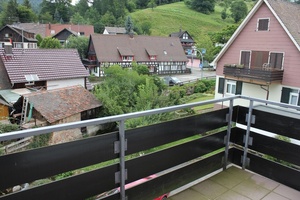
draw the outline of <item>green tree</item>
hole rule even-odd
[[[126,32],[127,34],[132,32],[134,28],[134,24],[133,21],[130,16],[128,16],[126,17],[125,26]]]
[[[57,49],[62,47],[58,39],[50,37],[45,37],[40,44],[40,48],[44,48]]]
[[[73,48],[77,49],[79,54],[81,58],[82,59],[87,57],[87,52],[88,48],[89,38],[84,36],[80,36],[76,37],[74,36],[70,36],[67,41],[65,45],[65,48],[70,48],[75,49]]]
[[[224,8],[221,13],[221,17],[224,21],[227,17],[226,8]]]
[[[36,14],[32,11],[33,10],[23,5],[19,5],[17,9],[18,14],[19,22],[23,23],[28,22],[32,22],[37,20],[37,18]]]
[[[116,24],[116,19],[111,12],[107,12],[106,14],[101,17],[101,22],[106,25],[112,26]]]
[[[33,9],[32,8],[31,4],[29,0],[24,0],[23,5],[24,6],[29,9]]]
[[[38,17],[39,21],[43,23],[53,23],[53,19],[52,15],[48,12],[47,12],[40,14]]]
[[[162,83],[159,78],[158,81],[155,76],[139,75],[137,71],[115,65],[105,69],[106,76],[104,81],[100,84],[96,85],[93,92],[96,97],[101,101],[103,105],[102,116],[110,116],[120,114],[128,113],[137,111],[153,109],[154,108],[165,107],[169,105],[173,105],[175,99],[171,99],[167,94],[162,94],[157,83]],[[165,120],[169,114],[163,114],[155,116],[140,118],[126,121],[126,126],[131,128],[135,127]]]
[[[2,21],[3,19],[2,23],[5,24],[11,24],[15,22],[17,22],[19,21],[18,12],[17,7],[18,9],[18,4],[16,0],[9,0],[7,4],[6,3],[6,7],[2,15]]]
[[[41,35],[39,34],[36,35],[37,43],[38,48],[39,47],[43,39]]]
[[[85,20],[86,19],[82,17],[79,12],[77,12],[71,17],[70,22],[74,24],[86,24],[89,23]]]
[[[205,14],[209,14],[213,12],[214,12],[215,2],[215,0],[191,0],[189,4],[186,4],[192,8],[192,9]]]
[[[84,15],[84,18],[91,24],[96,24],[94,23],[100,22],[98,21],[102,18],[101,17],[98,11],[93,7],[90,7],[92,8],[87,9]]]
[[[89,8],[88,2],[85,0],[79,0],[79,1],[75,6],[75,11],[77,12],[82,16],[84,16],[86,12]]]
[[[151,35],[151,29],[150,31],[151,27],[151,23],[149,21],[145,21],[143,22],[142,22],[141,26],[141,30],[143,35]]]
[[[234,19],[235,23],[237,23],[245,17],[246,17],[247,13],[248,13],[248,9],[246,3],[244,1],[240,0],[238,1],[234,1],[231,5],[230,9],[231,13],[231,17]]]

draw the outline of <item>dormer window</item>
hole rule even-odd
[[[150,60],[156,60],[156,56],[152,55],[150,56]]]
[[[133,61],[133,56],[122,56],[122,60],[125,61]]]
[[[257,31],[269,31],[269,25],[270,19],[268,18],[260,18],[259,20],[258,18],[257,27]]]

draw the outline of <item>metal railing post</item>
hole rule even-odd
[[[246,167],[247,154],[249,141],[250,131],[252,119],[253,102],[253,100],[250,100],[249,107],[248,116],[246,116],[247,123],[247,127],[245,139],[244,150],[242,161],[242,169],[244,170]]]
[[[228,159],[229,151],[230,139],[232,123],[233,107],[233,99],[231,99],[230,102],[229,111],[227,119],[228,121],[227,130],[227,134],[225,138],[225,155],[223,167],[223,170],[226,170]]]
[[[123,120],[121,120],[119,126],[119,131],[120,149],[120,199],[122,200],[126,200],[125,191],[125,183],[126,177],[125,160],[125,153],[126,149],[125,144],[126,143],[125,138],[125,121]]]

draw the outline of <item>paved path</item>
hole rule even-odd
[[[216,76],[216,72],[212,70],[208,69],[204,69],[203,72],[199,67],[199,59],[193,59],[193,63],[191,63],[191,59],[188,63],[188,68],[191,68],[192,73],[191,74],[175,75],[174,76],[178,77],[181,81],[185,82],[188,81],[192,81],[197,79],[206,78],[211,78]]]

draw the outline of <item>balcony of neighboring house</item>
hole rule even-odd
[[[265,85],[269,85],[275,82],[281,82],[283,78],[284,70],[272,67],[267,63],[266,63],[259,67],[244,67],[244,65],[234,64],[225,64],[224,66],[223,73],[225,77],[226,78],[234,80],[241,81],[249,83]]]
[[[89,126],[117,122],[118,130],[69,142],[46,146],[13,153],[0,155],[0,181],[1,199],[7,200],[23,199],[64,200],[101,199],[110,200],[121,199],[136,200],[161,198],[167,195],[170,200],[194,199],[217,200],[231,199],[236,200],[298,200],[300,196],[300,145],[300,119],[299,106],[295,106],[242,96],[234,96],[225,98],[187,104],[89,120],[0,134],[0,142],[35,136],[45,139],[50,132],[73,129]],[[127,130],[126,125],[128,120],[166,113],[174,114],[179,111],[184,111],[200,106],[225,102],[229,107],[204,113],[198,113],[173,120]],[[249,102],[249,107],[234,106],[237,99],[242,99]],[[15,192],[10,191],[15,186],[19,186],[19,191]]]
[[[34,48],[34,49],[38,48],[37,45],[37,43],[33,42],[13,42],[12,48],[25,48],[23,49]],[[4,48],[5,47],[5,43],[8,43],[6,42],[1,42],[0,40],[0,48]]]

